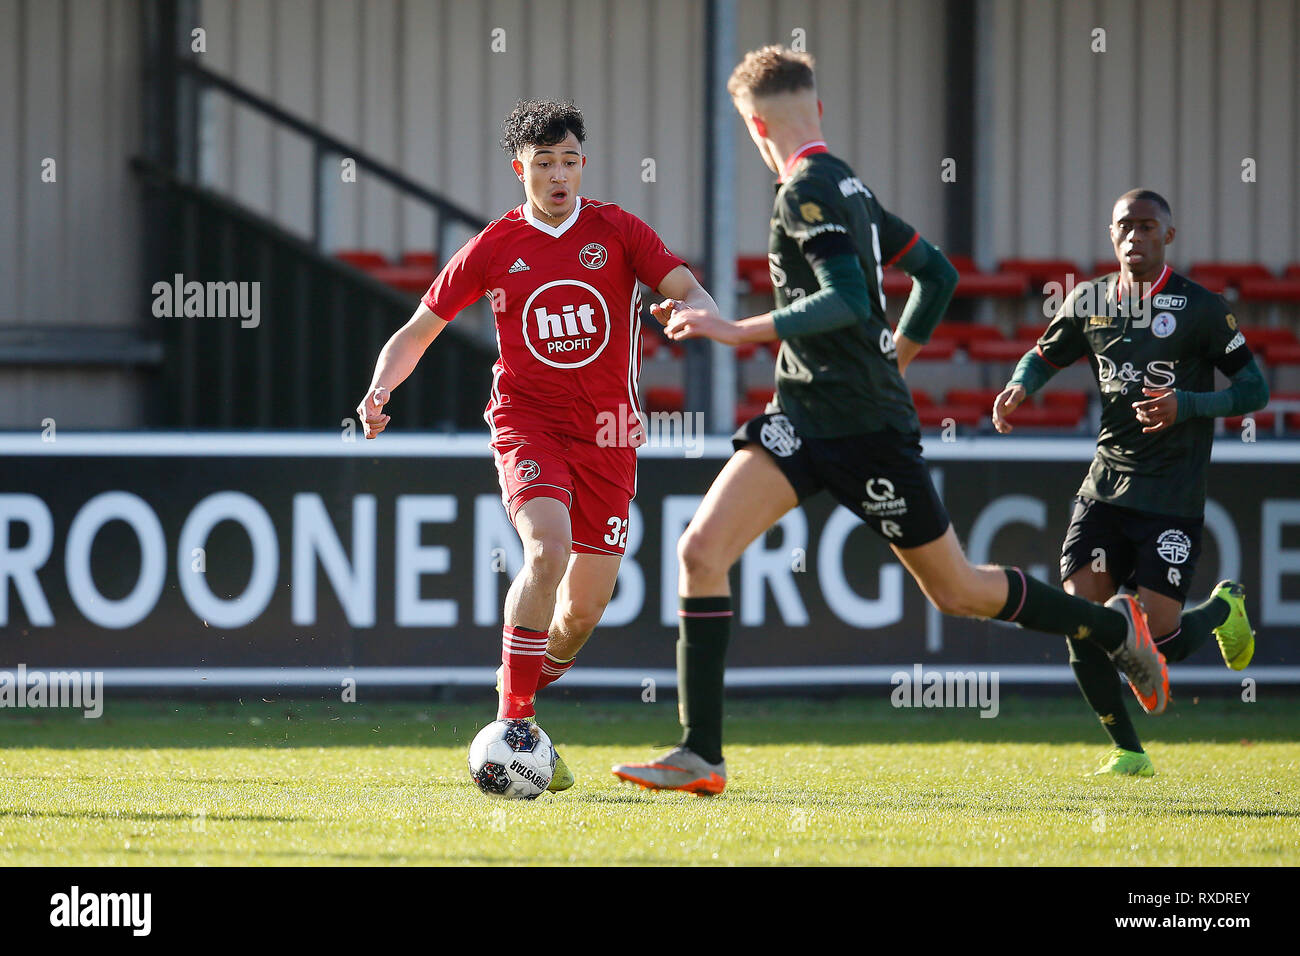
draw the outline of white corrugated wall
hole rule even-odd
[[[47,327],[62,325],[131,328],[139,323],[139,196],[127,164],[140,143],[139,3],[131,0],[0,0],[0,326]],[[138,392],[130,372],[38,370],[0,366],[0,426],[37,429],[46,417],[69,427],[120,427],[138,424]],[[54,182],[41,179],[46,160],[53,160]]]
[[[1165,195],[1173,207],[1178,231],[1170,256],[1177,266],[1204,259],[1261,261],[1275,269],[1300,259],[1300,217],[1297,174],[1300,169],[1300,4],[1293,0],[1088,0],[1060,4],[1034,0],[990,0],[985,5],[995,19],[992,57],[995,73],[995,160],[992,170],[992,249],[980,250],[990,261],[1011,256],[1065,256],[1085,264],[1112,255],[1105,230],[1114,198],[1131,187],[1150,187]],[[1243,160],[1256,162],[1256,182],[1242,182]],[[1105,29],[1105,52],[1092,52],[1095,28]]]
[[[673,248],[696,260],[702,255],[704,4],[699,0],[562,0],[473,2],[408,0],[204,0],[200,9],[212,68],[259,92],[490,219],[520,202],[523,193],[498,145],[501,121],[517,99],[529,96],[572,97],[585,112],[589,133],[583,194],[617,202],[653,224]],[[740,0],[737,41],[742,50],[772,42],[802,42],[818,57],[827,136],[886,203],[933,235],[941,227],[942,72],[909,65],[933,62],[943,49],[941,2]],[[217,96],[208,117],[205,171],[210,180],[305,234],[308,228],[309,153],[297,136],[273,134],[261,122]],[[388,188],[363,182],[338,188],[333,246],[375,248],[388,253],[430,247],[431,222],[416,204],[401,205]],[[765,252],[772,179],[737,119],[738,246],[742,251]],[[492,49],[496,29],[504,30],[504,52]],[[654,160],[654,181],[643,181],[646,159]]]

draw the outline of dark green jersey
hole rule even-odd
[[[1073,290],[1038,343],[1039,355],[1058,369],[1087,356],[1101,391],[1102,411],[1096,456],[1078,494],[1119,506],[1156,514],[1202,517],[1214,423],[1211,418],[1191,418],[1154,433],[1145,433],[1131,405],[1146,398],[1143,387],[1205,392],[1215,389],[1214,368],[1231,376],[1249,363],[1252,355],[1224,299],[1166,268],[1163,276],[1136,306],[1116,303],[1117,272],[1082,284]]]
[[[811,262],[845,252],[855,253],[865,275],[871,308],[870,318],[833,331],[783,338],[776,362],[776,402],[798,432],[809,437],[834,438],[891,427],[907,434],[920,431],[910,392],[898,371],[892,330],[886,318],[882,281],[883,267],[903,254],[917,238],[917,231],[884,209],[846,163],[823,151],[809,156],[790,179],[779,185],[770,224],[769,264],[778,309],[820,290]]]

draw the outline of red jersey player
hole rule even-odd
[[[571,104],[548,101],[520,101],[505,122],[502,144],[524,189],[525,202],[491,224],[461,248],[443,268],[409,322],[390,338],[379,356],[369,392],[357,410],[367,438],[376,437],[390,422],[382,407],[448,322],[466,306],[484,295],[492,301],[500,352],[486,414],[504,503],[523,544],[524,566],[511,585],[505,601],[499,717],[533,717],[535,692],[564,674],[600,619],[613,592],[626,540],[630,500],[634,495],[638,427],[609,429],[611,420],[639,424],[640,310],[638,279],[668,298],[650,310],[662,324],[680,304],[717,314],[717,307],[689,270],[644,222],[613,204],[579,198],[585,134],[582,113]],[[568,789],[574,777],[560,761],[550,790]],[[630,436],[627,446],[615,447],[598,440],[612,431]]]

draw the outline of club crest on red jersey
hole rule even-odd
[[[536,479],[540,473],[540,467],[536,461],[530,459],[519,462],[516,466],[515,471],[516,480],[522,483],[530,482]]]
[[[594,270],[601,269],[608,259],[608,253],[603,245],[593,242],[583,247],[579,254],[579,260],[584,267]]]
[[[575,280],[563,279],[547,283],[530,294],[523,310],[524,344],[539,361],[556,368],[577,368],[587,365],[602,353],[609,341],[611,324],[608,307],[601,293],[591,285]]]

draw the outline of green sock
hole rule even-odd
[[[709,763],[720,763],[722,759],[722,727],[724,688],[725,656],[730,634],[732,604],[730,596],[714,597],[682,597],[680,602],[677,653],[679,716],[684,732],[682,743]]]
[[[1070,665],[1083,696],[1097,715],[1104,728],[1116,746],[1129,751],[1144,752],[1124,703],[1124,691],[1115,667],[1103,650],[1093,642],[1067,638]]]
[[[1107,652],[1112,652],[1121,646],[1127,638],[1127,621],[1121,613],[1070,594],[1025,575],[1018,567],[1003,567],[1008,581],[1008,600],[1003,609],[996,615],[997,619],[1016,623],[1026,628],[1073,638],[1090,640]]]
[[[1216,596],[1212,596],[1202,604],[1181,614],[1180,627],[1172,634],[1157,639],[1155,643],[1169,664],[1184,660],[1204,644],[1214,629],[1224,623],[1232,611],[1228,602]]]

